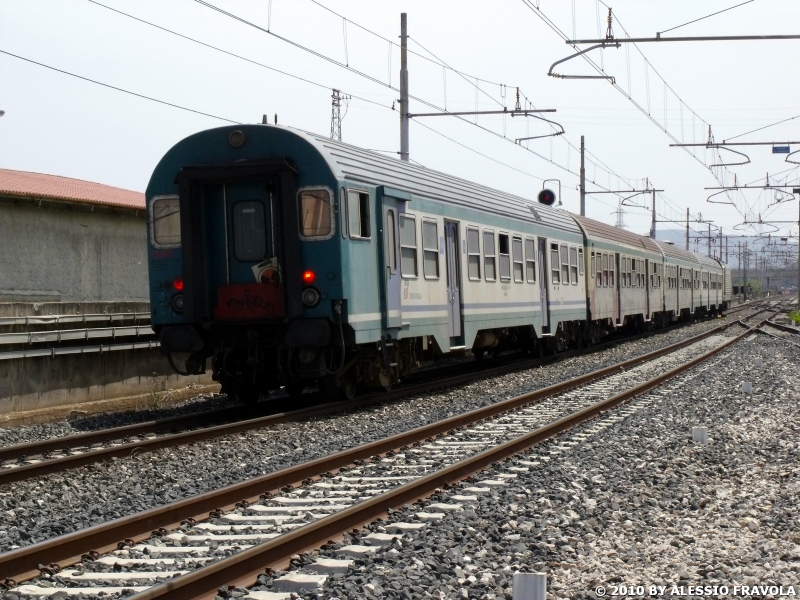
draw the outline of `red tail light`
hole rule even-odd
[[[316,276],[314,272],[310,270],[305,270],[302,275],[302,279],[305,284],[309,285],[313,284],[316,278]]]
[[[176,290],[181,291],[182,291],[184,287],[184,283],[182,278],[176,278],[173,282],[173,286]]]

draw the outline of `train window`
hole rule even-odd
[[[577,249],[573,247],[569,248],[570,266],[570,283],[573,285],[577,285],[578,281],[578,260]]]
[[[614,259],[614,255],[609,255],[609,286],[613,288],[615,284],[614,282],[615,274]]]
[[[348,190],[347,200],[348,227],[351,238],[358,239],[368,239],[371,237],[370,226],[370,211],[369,194],[367,193],[355,190]]]
[[[566,285],[570,283],[569,266],[569,262],[568,249],[566,245],[560,245],[561,271],[561,282]]]
[[[397,265],[395,222],[395,211],[389,208],[386,215],[386,234],[387,246],[386,250],[387,254],[387,264],[389,267],[391,273],[396,273]]]
[[[609,258],[607,254],[603,254],[602,257],[603,270],[602,283],[603,287],[608,287],[608,258]]]
[[[596,275],[597,275],[596,282],[596,286],[599,287],[603,286],[602,269],[603,269],[602,264],[602,254],[597,252],[596,257],[596,270],[597,268]]]
[[[623,257],[621,262],[620,283],[621,287],[628,287],[628,270],[629,260],[627,257]]]
[[[152,240],[155,246],[160,248],[180,246],[181,241],[180,212],[179,200],[178,196],[162,196],[154,199],[151,205],[151,226]]]
[[[480,264],[481,260],[480,253],[480,239],[478,227],[467,227],[467,242],[468,264],[468,276],[470,280],[480,280]]]
[[[636,259],[631,259],[631,267],[632,287],[638,287],[638,282],[639,282],[637,270],[637,263]]]
[[[513,267],[514,281],[521,283],[524,281],[524,272],[523,249],[522,239],[518,237],[512,237],[512,253]]]
[[[590,276],[595,279],[596,267],[596,261],[595,254],[592,250],[590,257],[591,258],[590,265]]]
[[[584,260],[584,252],[582,247],[578,249],[578,261],[579,273],[582,277],[584,274],[584,267],[585,269]]]
[[[438,260],[439,256],[438,245],[438,229],[436,221],[424,219],[422,223],[423,268],[424,276],[427,279],[435,279],[439,277],[439,264]]]
[[[536,257],[535,258],[536,247],[534,239],[525,239],[525,255],[526,261],[525,265],[526,275],[526,279],[528,283],[536,283],[536,267],[535,263]]]
[[[560,278],[559,253],[557,244],[551,244],[550,258],[551,268],[551,278],[553,284],[560,284]]]
[[[304,238],[328,238],[332,232],[332,214],[330,193],[322,188],[312,190],[303,190],[298,193],[298,206],[300,235]]]
[[[416,278],[418,274],[417,267],[417,250],[416,227],[416,220],[414,216],[408,215],[400,215],[400,235],[401,257],[401,275],[405,278]]]
[[[511,276],[510,271],[510,257],[509,238],[508,234],[500,233],[498,237],[498,247],[499,261],[500,277],[501,281],[506,280],[510,280]]]
[[[237,260],[244,262],[255,262],[264,259],[267,251],[265,217],[264,205],[259,201],[245,201],[236,203],[233,207],[233,222],[234,254]]]
[[[484,269],[485,279],[488,281],[496,281],[496,257],[494,232],[490,230],[484,230],[483,236],[484,248]]]

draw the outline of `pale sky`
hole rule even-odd
[[[800,40],[639,44],[604,50],[603,65],[623,93],[604,80],[563,80],[546,76],[551,64],[575,52],[522,0],[370,0],[211,0],[214,5],[374,78],[376,82],[191,0],[100,0],[107,6],[265,65],[320,84],[313,85],[165,32],[86,0],[0,0],[0,50],[152,98],[239,122],[260,122],[263,114],[278,115],[278,123],[320,133],[330,132],[330,87],[361,97],[350,100],[342,126],[344,142],[391,153],[399,151],[398,113],[391,109],[399,79],[399,49],[355,26],[359,24],[385,38],[398,41],[401,12],[408,12],[410,49],[427,57],[426,49],[464,76],[411,53],[409,60],[410,94],[447,110],[476,110],[512,108],[517,85],[536,107],[558,109],[547,116],[565,126],[565,136],[528,141],[529,153],[513,143],[513,138],[550,133],[548,126],[530,119],[481,116],[477,126],[451,117],[420,118],[411,122],[411,158],[422,165],[533,199],[546,179],[560,179],[564,209],[578,212],[579,136],[586,136],[588,179],[605,188],[620,189],[643,185],[645,177],[665,193],[657,198],[658,218],[684,220],[687,206],[731,235],[744,219],[733,205],[707,203],[707,187],[720,185],[702,161],[712,156],[701,148],[697,160],[672,144],[662,127],[684,142],[704,142],[709,122],[717,142],[800,114],[800,81],[795,73]],[[174,144],[191,133],[227,123],[96,85],[4,54],[0,58],[0,167],[68,176],[143,191],[159,158]],[[748,4],[665,34],[669,36],[793,34],[800,19],[800,3],[787,0],[754,0]],[[614,0],[614,35],[645,37],[739,3],[735,0]],[[604,38],[607,8],[597,0],[528,0],[569,37]],[[740,183],[764,183],[767,173],[788,185],[798,182],[798,170],[766,146],[734,147],[749,154],[751,165],[729,167]],[[798,200],[775,205],[776,192],[753,190],[736,197],[738,208],[756,219],[794,221],[776,226],[797,235]],[[742,137],[735,141],[800,141],[800,118]],[[587,197],[587,216],[614,224],[618,197],[607,194]],[[626,228],[646,235],[651,220],[647,209],[625,208]],[[597,74],[579,57],[554,69],[563,74]],[[436,111],[412,99],[411,113]],[[627,98],[627,94],[658,122],[654,124]],[[628,200],[650,206],[650,195]],[[658,223],[658,229],[681,228],[681,224]],[[323,5],[351,20],[347,25]],[[599,49],[588,55],[600,64]]]

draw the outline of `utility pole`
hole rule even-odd
[[[655,240],[656,236],[656,193],[653,189],[652,196],[652,208],[651,221],[650,238]]]
[[[407,58],[407,13],[401,13],[401,59],[400,82],[400,98],[399,102],[400,106],[400,157],[402,161],[409,162],[409,98],[408,81]]]
[[[585,153],[584,136],[581,134],[580,159],[580,215],[585,216],[585,208],[586,193],[585,176],[584,153]]]
[[[799,206],[798,227],[798,261],[797,268],[798,266],[797,281],[798,307],[800,307],[800,208]]]
[[[341,114],[340,109],[342,100],[348,100],[350,96],[341,96],[339,89],[332,89],[332,102],[331,125],[331,132],[330,137],[334,140],[341,141],[342,137],[341,128]]]
[[[708,227],[708,238],[707,242],[708,254],[709,259],[711,256],[711,225],[709,222]]]
[[[685,244],[685,248],[688,252],[689,248],[689,238],[690,240],[689,231],[689,209],[687,206],[686,215],[686,223]]]

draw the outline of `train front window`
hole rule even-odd
[[[266,233],[264,205],[258,201],[245,201],[236,203],[233,208],[233,223],[234,253],[237,260],[244,262],[255,262],[266,258]]]
[[[180,246],[181,240],[179,197],[175,196],[156,197],[151,205],[151,233],[153,244],[158,248],[175,247]]]
[[[314,190],[303,190],[298,193],[298,210],[300,235],[304,238],[328,238],[332,232],[332,221],[331,198],[329,192],[323,189]]]

